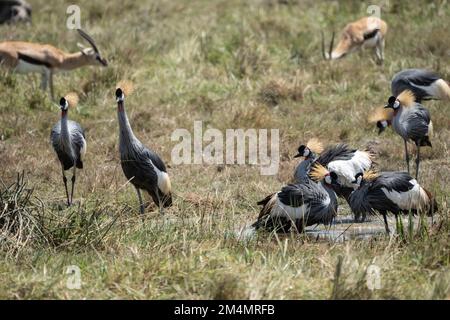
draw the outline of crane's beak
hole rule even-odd
[[[299,153],[295,155],[294,158],[298,158],[303,156]]]

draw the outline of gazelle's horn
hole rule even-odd
[[[82,37],[89,43],[96,53],[99,53],[99,51],[96,45],[94,40],[85,32],[81,29],[77,29],[77,30],[81,37]]]
[[[331,55],[333,50],[334,43],[335,33],[333,30],[331,41],[330,44],[328,56],[330,60],[331,59]]]
[[[328,60],[325,50],[325,42],[324,33],[325,32],[321,31],[321,43],[322,55],[324,60]]]

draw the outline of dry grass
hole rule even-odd
[[[434,69],[450,80],[450,45],[442,31],[450,28],[450,7],[442,1],[390,1],[392,6],[383,8],[383,17],[390,25],[384,66],[377,66],[369,52],[355,53],[336,63],[322,61],[320,53],[320,30],[336,30],[349,21],[365,14],[367,5],[356,0],[343,2],[313,1],[128,1],[101,3],[80,0],[83,27],[91,33],[110,65],[107,69],[87,68],[54,77],[57,96],[76,91],[80,99],[77,108],[68,115],[86,128],[88,146],[84,169],[78,174],[75,207],[64,209],[64,191],[59,165],[49,143],[50,128],[59,117],[58,109],[39,89],[39,76],[15,75],[0,71],[0,177],[3,181],[0,214],[5,214],[4,201],[16,193],[4,186],[26,186],[34,191],[29,197],[24,188],[16,208],[28,224],[39,217],[41,224],[21,235],[40,241],[18,241],[12,228],[1,229],[1,237],[8,231],[11,242],[0,243],[0,298],[243,298],[247,299],[274,298],[450,298],[450,231],[448,195],[450,191],[450,130],[448,102],[428,102],[436,132],[432,150],[424,150],[421,166],[421,183],[435,194],[440,205],[439,224],[403,240],[380,237],[365,241],[350,240],[344,243],[317,242],[294,234],[279,238],[272,234],[263,234],[247,242],[238,241],[232,234],[257,216],[256,201],[279,188],[290,179],[295,162],[292,158],[299,144],[315,136],[326,144],[341,141],[376,152],[377,169],[404,169],[402,142],[390,129],[379,137],[375,127],[366,120],[370,110],[383,104],[389,95],[389,80],[401,68],[418,67]],[[217,167],[204,165],[176,166],[170,163],[171,133],[176,127],[193,130],[193,120],[203,120],[205,125],[223,130],[230,128],[280,128],[280,172],[274,177],[260,176],[258,167],[231,165]],[[136,90],[128,100],[128,114],[136,135],[168,161],[175,197],[174,205],[162,218],[153,206],[143,220],[139,217],[136,194],[122,174],[118,154],[118,131],[114,96],[115,84],[122,79],[131,79]],[[65,10],[69,3],[35,0],[32,26],[0,26],[1,39],[19,39],[52,43],[71,51],[76,50],[77,33],[65,29]],[[370,291],[364,283],[366,268],[374,263],[381,267],[381,289]],[[65,267],[76,264],[82,271],[82,290],[67,290]],[[15,185],[17,173],[25,171],[25,180]],[[342,213],[348,213],[348,208],[342,203]]]

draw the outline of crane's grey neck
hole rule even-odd
[[[131,148],[136,147],[139,143],[134,134],[130,125],[125,109],[124,102],[119,100],[118,105],[118,117],[120,134],[119,135],[119,146],[120,152],[127,152]]]
[[[60,133],[61,144],[64,150],[71,151],[72,151],[71,145],[71,139],[69,130],[68,125],[68,120],[67,111],[62,111],[61,118],[61,135]]]

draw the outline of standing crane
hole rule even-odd
[[[396,97],[406,90],[410,90],[414,95],[415,102],[420,103],[424,100],[450,100],[450,86],[448,82],[443,79],[435,72],[422,69],[404,69],[393,76],[391,83],[391,92],[392,96]],[[384,112],[377,108],[369,116],[369,123],[376,123],[379,130],[379,134],[383,132],[386,128],[392,124],[393,113],[391,109],[389,112]]]
[[[367,171],[364,173],[358,173],[355,177],[354,183],[355,189],[350,196],[349,203],[352,211],[356,214],[374,214],[377,212],[383,216],[386,231],[389,235],[390,232],[387,220],[387,213],[393,213],[397,220],[399,214],[418,213],[426,213],[430,215],[437,211],[437,204],[431,193],[421,186],[407,172],[381,172]]]
[[[67,53],[51,45],[18,41],[12,41],[0,42],[0,65],[19,73],[41,73],[42,77],[41,86],[41,90],[46,90],[49,83],[51,99],[54,95],[53,84],[53,73],[60,71],[66,71],[89,65],[98,65],[107,66],[107,61],[101,55],[93,39],[87,33],[78,28],[78,32],[91,46],[91,48],[86,48],[80,45],[82,51],[74,53]]]
[[[76,122],[68,119],[68,113],[69,107],[72,108],[76,107],[78,100],[78,96],[74,93],[70,93],[60,99],[61,116],[61,120],[57,122],[51,130],[50,139],[53,148],[57,155],[62,167],[63,180],[65,188],[67,200],[67,205],[70,206],[73,201],[74,188],[76,177],[76,168],[83,169],[83,164],[82,158],[85,154],[87,145],[86,143],[84,129]],[[71,188],[70,199],[67,184],[67,179],[64,172],[72,168],[73,168],[72,183]]]
[[[311,164],[317,159],[319,154],[323,151],[323,147],[320,141],[315,138],[313,138],[308,141],[306,145],[300,145],[298,149],[298,153],[293,157],[295,158],[304,157],[303,161],[299,163],[294,172],[294,179],[296,183],[301,183],[301,182],[309,179],[308,174],[310,170]]]
[[[152,198],[154,202],[160,209],[161,214],[164,207],[168,207],[172,205],[171,184],[165,164],[157,154],[142,144],[135,136],[130,125],[125,109],[124,98],[131,93],[132,89],[131,82],[123,81],[118,84],[115,94],[116,96],[119,127],[119,149],[122,169],[127,179],[134,185],[139,199],[140,207],[140,213],[144,214],[144,205],[140,190],[146,190]]]
[[[321,223],[327,225],[331,224],[337,213],[338,205],[336,195],[333,189],[332,185],[337,185],[337,175],[329,172],[319,164],[315,164],[310,173],[315,180],[305,180],[301,183],[297,184],[290,184],[282,188],[279,192],[271,194],[256,204],[263,205],[257,220],[252,226],[256,230],[263,228],[267,230],[274,230],[282,232],[288,232],[294,225],[298,232],[302,232],[305,227]]]
[[[409,156],[407,146],[408,140],[413,141],[416,145],[417,150],[416,165],[416,180],[418,178],[420,159],[420,146],[431,146],[430,137],[433,132],[433,127],[428,109],[427,109],[419,103],[415,101],[415,95],[409,90],[404,90],[397,98],[392,96],[388,99],[388,103],[384,108],[392,108],[394,111],[394,115],[392,125],[396,133],[400,135],[404,140],[405,152],[405,158],[406,160],[408,173],[410,173]]]

